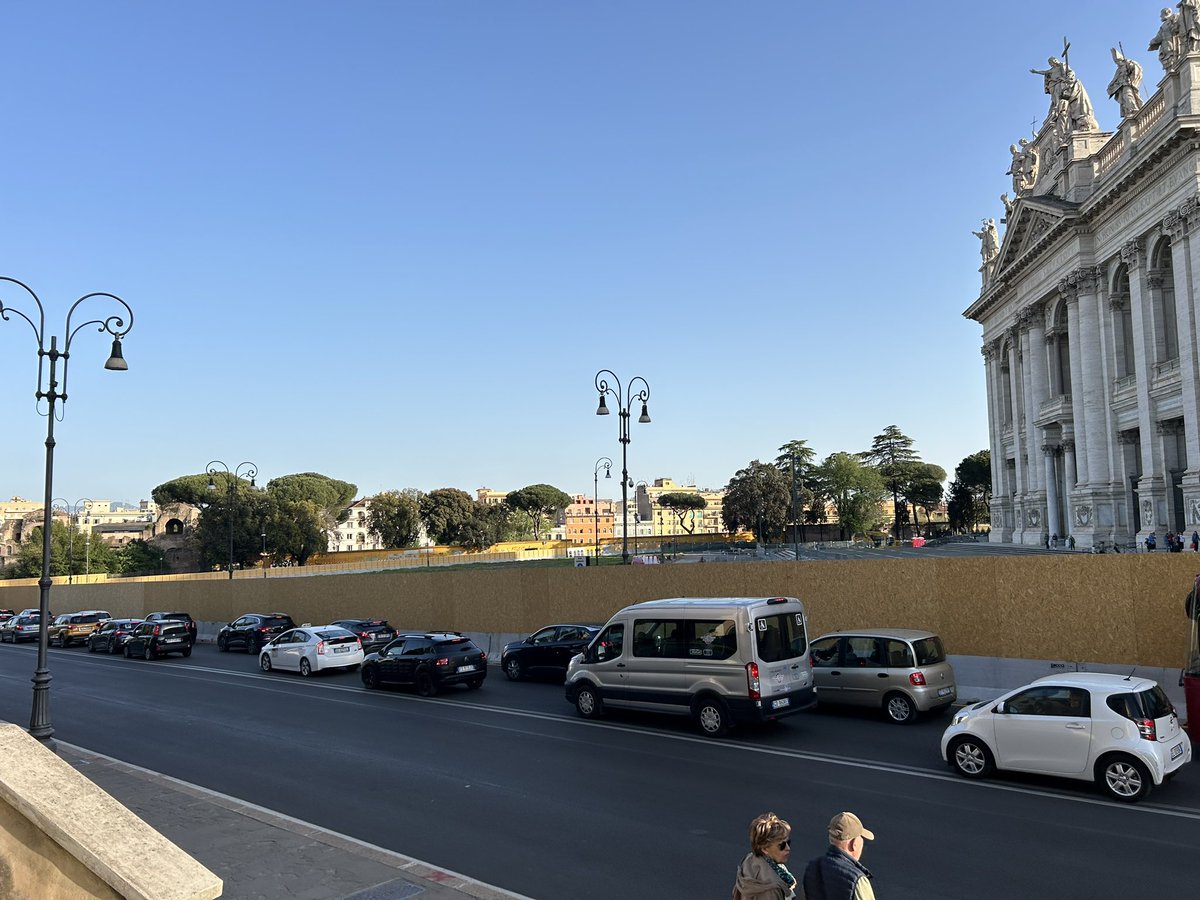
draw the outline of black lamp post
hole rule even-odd
[[[596,463],[594,470],[594,530],[595,556],[598,564],[600,552],[598,529],[598,474],[602,467],[605,471],[605,478],[610,480],[612,461],[607,457],[601,457]]]
[[[256,465],[251,462],[241,462],[233,471],[221,460],[213,460],[207,464],[206,468],[209,478],[207,487],[209,491],[216,491],[215,475],[223,472],[227,481],[228,493],[227,515],[229,522],[229,551],[228,562],[229,578],[233,579],[234,563],[234,516],[237,494],[237,483],[244,477],[249,479],[251,487],[255,487]]]
[[[0,276],[0,282],[17,286],[31,297],[37,308],[36,319],[0,301],[0,320],[10,321],[10,315],[19,316],[31,326],[38,346],[38,366],[36,407],[47,419],[42,565],[39,587],[40,624],[36,667],[33,679],[33,699],[30,734],[37,739],[48,742],[54,733],[49,714],[49,689],[52,678],[47,667],[49,597],[52,580],[50,576],[53,482],[54,423],[63,413],[55,407],[67,400],[67,379],[70,350],[76,333],[89,326],[97,326],[97,331],[113,336],[110,356],[103,366],[108,370],[123,371],[128,368],[122,353],[121,341],[133,326],[133,313],[127,303],[115,295],[104,292],[93,292],[82,296],[71,305],[66,316],[63,350],[58,350],[58,336],[46,334],[44,306],[31,288],[16,279]],[[108,299],[118,304],[120,314],[72,325],[72,317],[81,303],[92,298]],[[61,385],[58,379],[58,365],[61,360]]]
[[[627,448],[631,438],[629,423],[631,405],[638,400],[642,403],[641,412],[638,419],[639,423],[651,423],[647,405],[650,394],[649,386],[644,378],[637,376],[631,380],[627,388],[623,391],[619,378],[610,369],[599,370],[595,378],[595,385],[599,395],[599,403],[596,415],[610,415],[606,403],[606,395],[612,395],[617,402],[619,415],[619,440],[622,445],[622,504],[623,538],[622,562],[627,565],[631,562],[628,550],[628,518],[627,491],[631,483],[628,476],[627,461]],[[639,381],[644,386],[635,393],[632,387]],[[606,375],[610,377],[616,388],[611,387]]]

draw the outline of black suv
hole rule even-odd
[[[158,621],[167,620],[180,621],[184,623],[188,629],[190,644],[195,645],[197,634],[197,625],[188,612],[152,612],[144,617],[144,621]]]
[[[471,689],[481,688],[487,673],[486,653],[482,651],[469,639],[456,632],[432,632],[400,635],[380,652],[368,655],[362,664],[361,677],[365,687],[371,690],[387,684],[412,685],[420,696],[433,696],[443,686],[464,683]]]
[[[544,673],[564,679],[571,658],[585,649],[592,639],[600,630],[598,626],[569,624],[548,626],[521,640],[504,645],[501,657],[501,665],[510,680],[517,681],[528,675]]]
[[[112,654],[120,653],[126,641],[143,621],[142,619],[109,619],[88,637],[87,644],[89,652],[103,651]]]
[[[142,622],[124,641],[124,654],[126,658],[140,656],[147,660],[152,660],[174,652],[188,658],[193,650],[186,623],[179,621],[159,620]]]
[[[381,619],[363,619],[348,619],[335,621],[330,624],[350,631],[357,635],[365,653],[369,653],[382,649],[397,636],[397,631],[389,625],[388,621]]]
[[[235,647],[244,647],[248,654],[257,654],[265,644],[277,635],[296,627],[291,617],[282,613],[266,614],[251,613],[241,616],[233,622],[222,627],[217,635],[217,647],[219,651],[225,652]]]

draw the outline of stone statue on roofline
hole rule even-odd
[[[972,231],[973,235],[981,239],[981,253],[983,264],[980,270],[983,276],[983,285],[986,287],[994,272],[995,264],[1000,252],[1000,242],[994,219],[988,218],[983,220],[981,231]]]
[[[1044,90],[1051,98],[1050,107],[1044,125],[1053,125],[1060,141],[1075,132],[1094,132],[1099,128],[1089,96],[1084,86],[1067,63],[1051,56],[1048,60],[1049,68],[1045,70],[1031,69],[1031,73],[1043,75],[1044,81]]]
[[[1179,10],[1178,17],[1178,27],[1180,38],[1180,54],[1190,53],[1200,49],[1200,0],[1182,0],[1176,5]]]
[[[1142,101],[1139,92],[1142,83],[1143,71],[1139,63],[1124,56],[1123,51],[1112,47],[1111,52],[1116,67],[1116,71],[1108,87],[1107,94],[1119,103],[1122,118],[1133,115],[1142,108]]]
[[[1012,216],[1015,201],[1009,198],[1009,193],[1005,192],[999,195],[1005,211],[1005,215],[1001,221],[1006,224]]]
[[[1160,14],[1161,23],[1158,31],[1148,46],[1148,50],[1157,50],[1159,58],[1165,72],[1170,72],[1176,67],[1182,54],[1183,40],[1181,33],[1180,15],[1174,12],[1169,8],[1163,8]]]
[[[1019,197],[1028,193],[1035,185],[1039,170],[1040,156],[1038,150],[1026,138],[1021,138],[1018,143],[1010,145],[1010,152],[1012,156],[1012,162],[1007,173],[1013,177],[1013,191]]]

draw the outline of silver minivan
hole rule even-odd
[[[813,639],[811,651],[817,698],[820,703],[855,705],[882,709],[890,721],[900,724],[913,723],[919,713],[947,708],[957,697],[953,667],[948,663],[941,639],[932,632],[913,629],[878,628],[830,633]]]
[[[598,717],[608,706],[692,716],[703,734],[717,737],[737,723],[771,721],[809,708],[815,704],[804,608],[799,599],[784,597],[678,598],[649,601],[629,606],[615,614],[583,651],[571,660],[566,675],[566,698],[584,718]]]

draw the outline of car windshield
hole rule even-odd
[[[943,645],[939,637],[932,637],[913,641],[913,646],[916,653],[918,667],[933,665],[945,662],[946,657]]]

